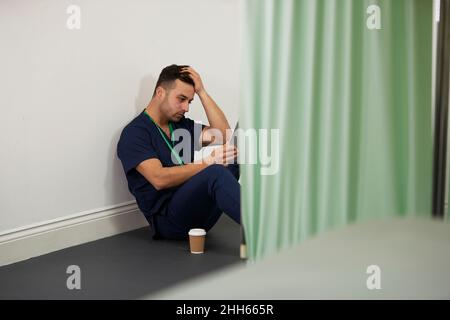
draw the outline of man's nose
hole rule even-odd
[[[182,105],[182,109],[184,112],[188,112],[189,110],[189,103],[183,103]]]

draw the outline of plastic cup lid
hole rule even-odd
[[[202,236],[206,235],[206,231],[203,229],[195,228],[197,229],[192,229],[189,231],[189,235],[194,236]]]

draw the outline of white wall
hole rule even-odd
[[[121,166],[116,155],[116,144],[122,127],[145,107],[151,95],[161,68],[173,63],[192,65],[202,76],[207,90],[229,117],[230,124],[237,121],[239,81],[239,0],[158,0],[136,1],[116,0],[112,1],[2,0],[0,6],[0,232],[107,206],[111,206],[133,200],[127,189]],[[71,3],[81,7],[81,30],[67,30],[67,8]],[[198,98],[192,104],[188,117],[207,122]]]

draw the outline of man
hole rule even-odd
[[[230,165],[237,158],[237,148],[226,143],[226,134],[230,128],[225,115],[206,91],[199,75],[195,70],[188,66],[171,65],[163,69],[159,77],[151,100],[146,108],[123,129],[117,148],[118,156],[122,163],[128,183],[129,190],[135,197],[139,207],[152,227],[155,238],[178,239],[186,239],[191,228],[202,228],[209,230],[217,221],[223,212],[227,213],[235,222],[240,223],[240,199],[239,170],[238,165]],[[184,116],[196,93],[199,97],[207,116],[210,126],[203,126]],[[193,163],[194,151],[213,142],[220,145],[211,155]],[[176,141],[175,132],[189,133],[183,135],[182,141]],[[179,143],[183,143],[184,148],[179,152]]]

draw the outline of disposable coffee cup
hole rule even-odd
[[[195,254],[199,254],[204,253],[204,248],[206,231],[204,229],[200,229],[196,228],[197,229],[191,229],[189,232],[189,237],[190,247],[191,253]]]

